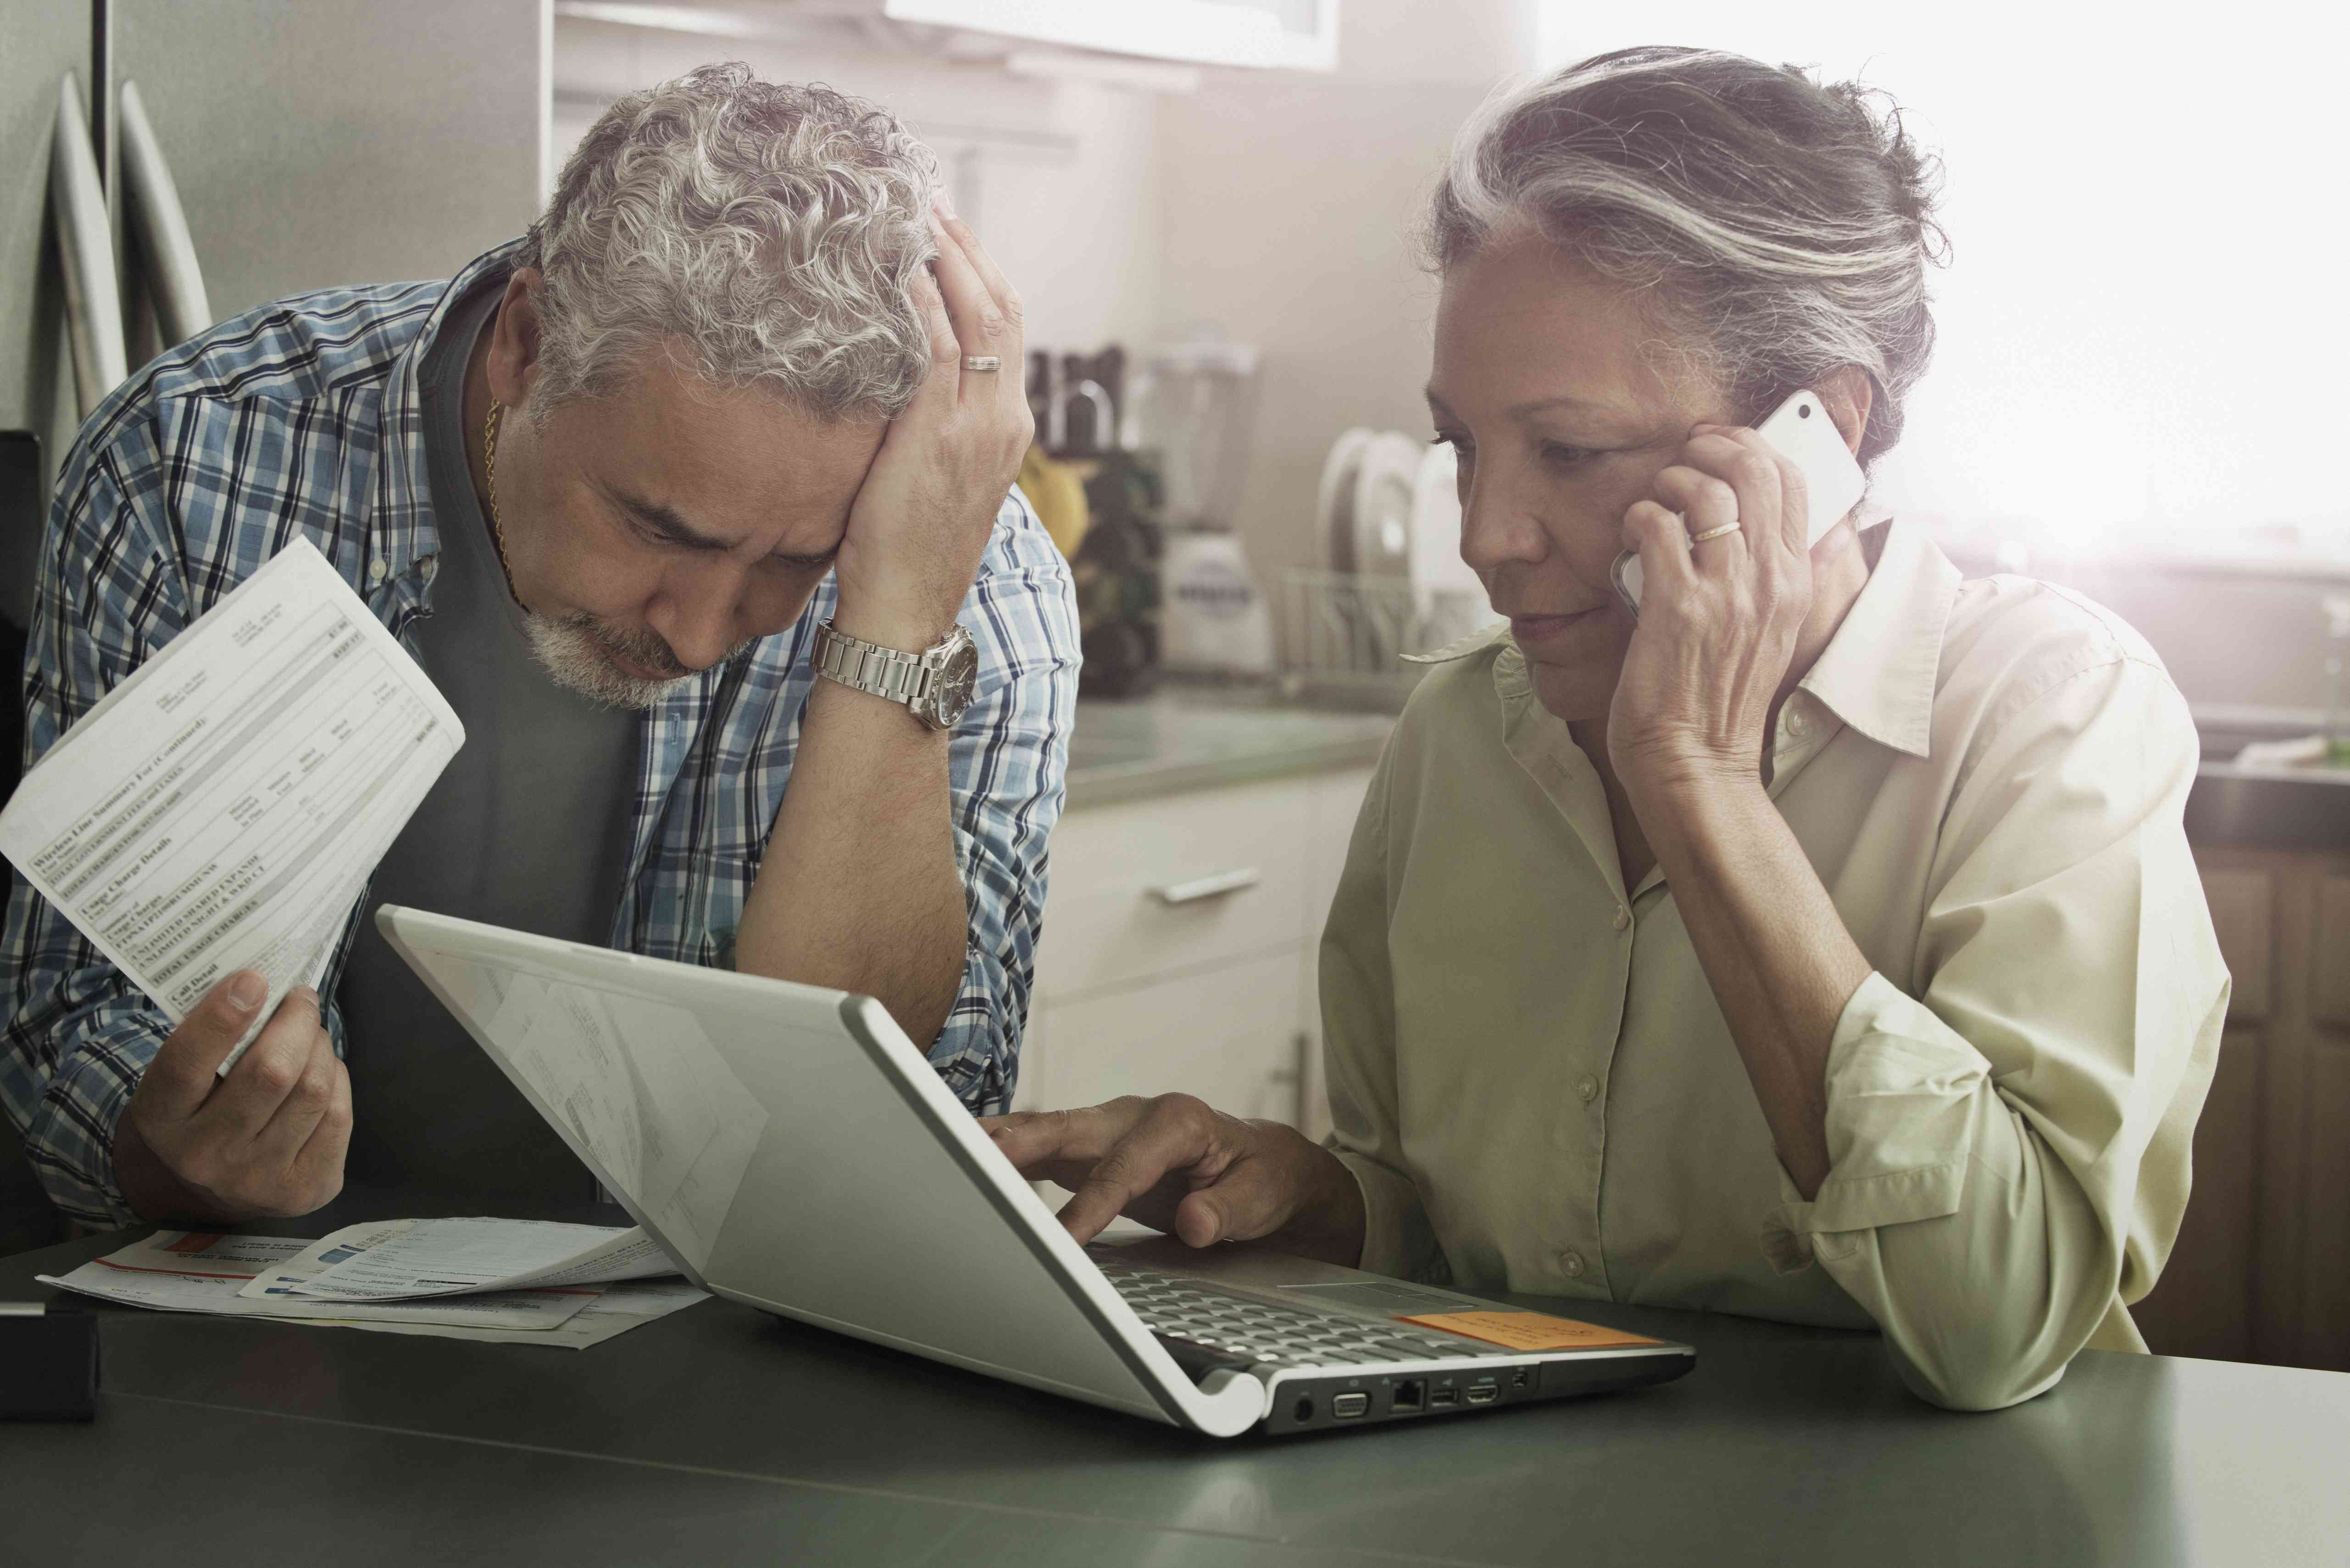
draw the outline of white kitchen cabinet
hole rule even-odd
[[[1065,814],[1051,842],[1048,899],[1037,971],[1038,992],[1048,1000],[1232,961],[1298,940],[1307,911],[1308,824],[1315,805],[1311,778],[1189,792]]]
[[[1060,1106],[1094,1105],[1121,1096],[1185,1092],[1232,1115],[1295,1121],[1297,1114],[1298,966],[1294,948],[1269,957],[1244,960],[1203,975],[1179,976],[1056,1003],[1048,1026],[1052,1043],[1042,1076],[1046,1104]]]
[[[1336,63],[1338,0],[801,0],[800,13],[871,17],[890,23],[943,27],[1033,43],[1191,64],[1333,70]]]
[[[1048,899],[1015,1106],[1025,1110],[1089,1105],[1121,1095],[1189,1092],[1230,1113],[1322,1128],[1314,955],[1369,769],[1351,768],[1262,783],[1209,788],[1069,811],[1054,836]]]

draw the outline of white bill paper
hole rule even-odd
[[[255,1025],[220,1068],[224,1075],[289,990],[321,978],[335,941],[372,870],[463,740],[462,724],[427,677],[312,545],[298,537],[153,656],[74,725],[20,784],[0,819],[0,851],[176,1024],[219,980],[244,967],[262,971],[269,994]]]
[[[348,1323],[325,1317],[290,1320],[313,1326],[353,1326],[381,1333],[581,1349],[592,1345],[711,1297],[681,1278],[674,1277],[624,1281],[603,1286],[588,1305],[548,1330],[469,1325],[462,1328],[410,1321]]]
[[[316,1309],[329,1302],[379,1302],[448,1297],[480,1292],[554,1292],[677,1273],[677,1265],[641,1230],[486,1218],[460,1218],[383,1221],[344,1228],[243,1289],[244,1296],[301,1299]]]
[[[600,1292],[592,1286],[510,1292],[408,1303],[354,1303],[249,1294],[248,1287],[293,1263],[312,1243],[296,1239],[165,1231],[61,1276],[38,1276],[44,1282],[94,1298],[163,1311],[317,1321],[365,1327],[403,1324],[461,1331],[487,1326],[530,1334],[556,1329],[596,1303]]]

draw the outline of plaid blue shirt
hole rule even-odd
[[[119,682],[298,534],[311,540],[397,637],[426,609],[439,539],[428,482],[419,366],[442,317],[477,277],[512,266],[510,245],[479,257],[453,281],[325,291],[260,306],[162,356],[112,394],[84,426],[62,471],[40,564],[26,682],[27,766]],[[979,645],[978,690],[950,745],[953,836],[970,910],[963,982],[930,1058],[963,1103],[981,1114],[1003,1109],[1013,1088],[1045,896],[1047,836],[1060,814],[1080,654],[1068,568],[1016,490],[1005,499],[961,618]],[[809,688],[811,639],[836,600],[828,577],[795,626],[688,682],[648,714],[642,726],[629,872],[610,930],[612,946],[673,961],[723,966],[792,769]],[[104,1227],[133,1219],[112,1176],[112,1133],[168,1027],[162,1016],[47,903],[16,878],[0,956],[7,1016],[0,1050],[0,1096],[50,1197],[70,1216]],[[331,1000],[365,900],[348,922],[324,991]],[[326,1018],[339,1050],[344,1023],[330,1000]]]

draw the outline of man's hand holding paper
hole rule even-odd
[[[0,815],[0,852],[151,1001],[169,1030],[114,1131],[115,1179],[136,1213],[224,1220],[307,1212],[339,1192],[351,1119],[350,1086],[312,990],[369,873],[463,739],[462,725],[426,676],[307,540],[298,537],[108,694],[48,752]]]
[[[288,994],[225,1076],[218,1072],[266,1000],[266,983],[249,969],[219,982],[168,1037],[146,1072],[118,1129],[114,1147],[117,1176],[127,1199],[140,1214],[228,1220],[308,1213],[339,1194],[352,1120],[349,1076],[321,1022],[317,994],[305,986]]]

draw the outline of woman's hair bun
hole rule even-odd
[[[1906,125],[1905,112],[1886,90],[1856,81],[1823,84],[1821,93],[1843,109],[1877,149],[1877,160],[1887,182],[1887,206],[1918,229],[1920,248],[1930,261],[1947,265],[1951,251],[1949,236],[1937,219],[1946,175],[1941,159],[1923,148]],[[1800,68],[1791,65],[1783,68],[1801,76]]]

